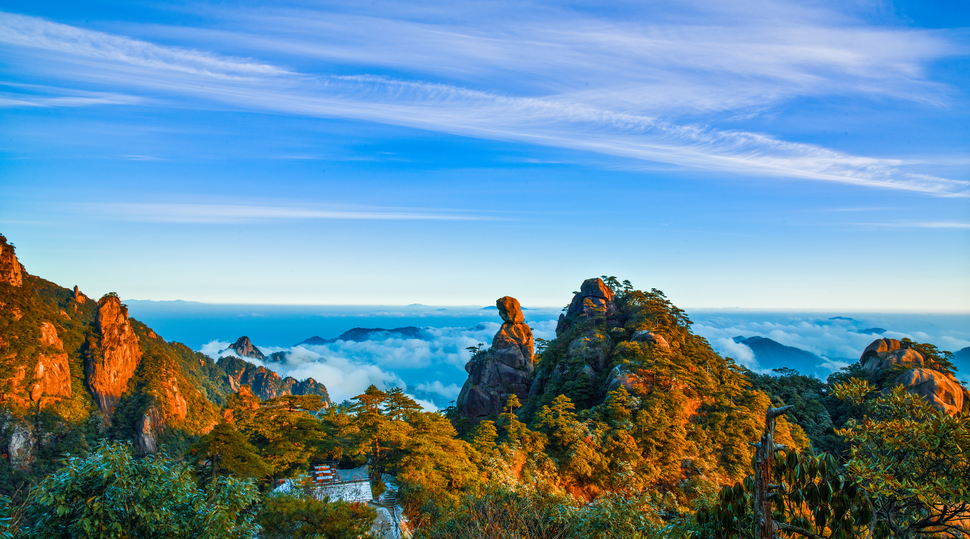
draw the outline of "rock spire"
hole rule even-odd
[[[522,401],[528,397],[530,380],[533,369],[534,349],[534,340],[531,329],[525,322],[519,302],[514,298],[507,296],[495,301],[503,324],[493,339],[491,348],[477,354],[464,366],[469,375],[455,404],[462,414],[474,420],[480,420],[500,413],[510,395],[514,394]]]
[[[128,381],[134,373],[141,359],[142,354],[138,338],[131,327],[126,306],[122,305],[119,298],[113,295],[105,295],[98,303],[97,326],[101,336],[100,345],[100,358],[95,353],[87,366],[87,381],[92,395],[102,411],[110,416],[127,386]]]

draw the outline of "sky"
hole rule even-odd
[[[678,307],[931,312],[970,312],[970,3],[956,1],[813,1],[461,2],[145,2],[36,2],[0,0],[0,228],[29,272],[96,297],[111,290],[126,298],[252,304],[357,305],[488,305],[508,294],[531,306],[563,306],[585,278],[612,274],[641,288],[661,288]]]

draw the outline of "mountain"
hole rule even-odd
[[[858,333],[863,334],[880,335],[886,332],[887,330],[883,328],[873,327],[874,328],[869,328],[858,330]]]
[[[760,367],[769,370],[785,368],[790,368],[805,374],[809,374],[815,371],[816,366],[824,362],[819,356],[798,348],[784,345],[769,338],[758,336],[748,337],[739,336],[732,339],[736,342],[744,344],[751,348]]]
[[[293,346],[308,345],[319,345],[330,344],[338,341],[357,342],[361,342],[378,338],[391,338],[393,337],[415,339],[424,339],[422,328],[412,326],[391,329],[377,328],[363,328],[357,327],[344,332],[338,337],[334,339],[324,339],[318,336],[313,336]]]
[[[233,391],[238,391],[241,386],[249,385],[253,393],[261,399],[267,400],[286,395],[319,395],[323,397],[325,402],[330,403],[329,395],[325,386],[311,378],[301,381],[291,377],[282,378],[276,373],[264,367],[254,365],[234,356],[224,356],[218,360],[217,365],[226,372],[227,378]]]
[[[18,260],[13,246],[0,235],[0,358],[0,408],[0,443],[13,471],[42,473],[54,469],[63,454],[83,452],[103,436],[131,440],[140,451],[148,454],[167,444],[180,447],[195,436],[208,432],[221,419],[220,410],[234,390],[234,379],[211,358],[176,342],[168,342],[146,325],[129,316],[128,310],[116,294],[110,293],[95,301],[76,288],[68,289],[28,273]],[[292,391],[326,392],[319,383],[309,380],[305,382],[282,382]]]
[[[265,358],[264,354],[255,346],[251,342],[247,336],[242,336],[234,343],[231,346],[222,352],[231,350],[240,356],[247,357],[260,360],[264,360]]]

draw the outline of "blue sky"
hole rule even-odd
[[[688,307],[964,312],[970,309],[970,14],[967,2],[781,2],[777,1],[579,2],[32,2],[3,0],[0,7],[0,229],[15,244],[28,271],[95,296],[113,290],[127,298],[239,303],[484,305],[509,294],[530,305],[564,305],[584,278],[606,274],[664,290],[676,304]]]

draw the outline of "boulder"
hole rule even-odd
[[[949,415],[954,415],[963,409],[965,389],[943,373],[931,369],[919,368],[913,368],[899,375],[894,382],[902,386],[911,393],[921,396],[931,405]]]
[[[132,329],[126,308],[117,296],[108,295],[101,298],[98,304],[97,327],[101,337],[100,343],[101,357],[94,357],[87,366],[87,382],[93,397],[104,414],[110,417],[122,394],[125,390],[128,382],[140,362],[142,354],[137,336]]]
[[[609,321],[613,319],[618,312],[614,302],[614,295],[612,291],[600,278],[592,278],[584,281],[579,292],[575,294],[569,305],[565,314],[560,315],[556,330],[557,336],[565,332],[578,320],[593,317],[603,317]]]
[[[22,280],[24,271],[15,254],[14,249],[11,245],[7,244],[6,239],[0,236],[0,282],[4,282],[13,286],[18,287],[22,285]]]
[[[611,351],[609,337],[595,330],[590,330],[577,337],[570,342],[567,348],[566,354],[568,359],[580,358],[597,372],[602,371],[605,367]]]
[[[871,375],[875,375],[897,366],[909,368],[920,368],[924,366],[924,359],[918,351],[904,347],[900,341],[893,339],[879,339],[867,346],[860,359],[860,365]]]
[[[496,301],[496,305],[500,316],[505,323],[509,323],[516,324],[524,322],[524,316],[522,312],[521,307],[517,299],[509,296],[505,296]]]

